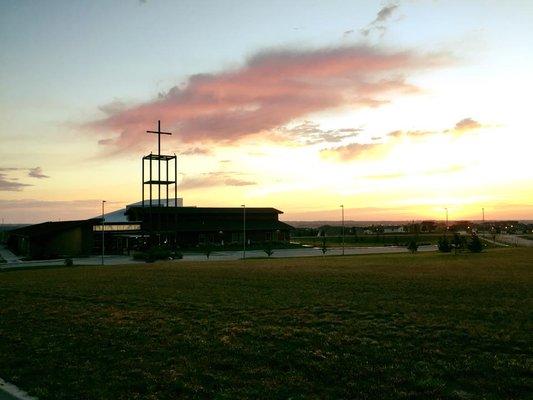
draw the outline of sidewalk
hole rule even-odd
[[[0,255],[8,264],[20,262],[19,258],[5,247],[4,245],[0,245]]]
[[[34,397],[28,396],[25,392],[21,390],[17,387],[11,384],[6,382],[0,378],[0,400],[38,400]]]
[[[319,257],[339,256],[342,255],[342,248],[338,247],[328,249],[324,256],[319,248],[274,249],[271,258]],[[243,256],[243,250],[239,251],[215,251],[211,253],[209,259],[202,252],[185,252],[181,260],[185,261],[217,261],[240,260]],[[404,253],[408,252],[407,248],[400,246],[388,246],[380,247],[376,246],[374,247],[345,247],[344,254],[349,255],[376,254]],[[63,266],[65,259],[56,259],[53,260],[18,261],[13,263],[0,264],[0,270],[29,267],[50,266]],[[104,256],[104,265],[108,266],[132,264],[144,264],[144,261],[133,260],[132,256],[110,255]],[[101,265],[101,256],[93,256],[82,258],[73,258],[74,266],[81,265],[85,266],[90,265],[97,266]],[[257,258],[268,258],[263,250],[246,250],[246,258],[250,259]],[[437,245],[425,245],[419,247],[418,252],[437,251]],[[179,262],[180,260],[173,260]]]

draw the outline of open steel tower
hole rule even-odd
[[[177,188],[177,158],[176,154],[171,155],[161,154],[161,135],[170,135],[173,133],[161,131],[161,124],[158,120],[158,127],[157,131],[145,131],[148,133],[157,134],[158,138],[158,149],[157,154],[149,153],[151,154],[142,157],[142,207],[149,207],[148,219],[146,226],[149,233],[151,242],[154,242],[154,232],[158,238],[155,242],[160,244],[161,221],[160,218],[161,213],[157,213],[158,217],[155,222],[152,217],[152,207],[178,207]],[[169,191],[173,185],[173,198],[169,198]]]

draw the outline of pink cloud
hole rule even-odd
[[[211,150],[207,148],[197,147],[190,147],[181,152],[180,151],[180,155],[207,155],[211,154]]]
[[[463,133],[469,131],[475,130],[481,128],[482,126],[479,122],[474,120],[471,118],[465,118],[455,124],[454,131],[458,133]]]
[[[421,70],[441,66],[448,62],[448,57],[441,55],[421,55],[411,51],[390,52],[367,46],[354,46],[302,51],[291,50],[263,52],[251,57],[242,68],[213,74],[200,74],[191,76],[183,86],[172,88],[153,100],[127,108],[121,106],[105,107],[106,117],[86,125],[93,132],[107,131],[115,133],[114,137],[100,138],[100,143],[108,145],[110,151],[115,152],[139,149],[142,144],[154,139],[145,133],[159,118],[165,130],[176,132],[170,139],[191,143],[205,141],[230,143],[250,135],[266,132],[312,113],[348,105],[355,107],[376,107],[389,101],[393,93],[414,93],[419,89],[405,81],[405,75]]]

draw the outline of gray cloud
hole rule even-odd
[[[351,29],[349,30],[348,30],[344,32],[343,33],[343,37],[346,37],[351,35],[351,33],[352,35],[354,31],[355,30]]]
[[[382,7],[378,12],[375,19],[369,24],[364,28],[360,30],[361,34],[364,36],[368,36],[372,33],[379,32],[380,38],[386,33],[387,29],[386,23],[398,8],[400,6],[397,4],[389,4],[389,5]]]
[[[16,182],[16,179],[11,179],[6,176],[6,174],[0,173],[0,191],[21,191],[23,188],[28,186],[32,186],[33,185]]]
[[[114,143],[114,139],[108,138],[106,139],[102,139],[98,140],[98,144],[101,145],[110,145]]]
[[[349,128],[326,130],[321,129],[319,124],[307,120],[302,123],[292,128],[283,127],[280,131],[283,136],[290,140],[292,140],[305,145],[311,145],[319,143],[337,143],[342,141],[344,139],[356,137],[361,132],[361,128]]]
[[[111,102],[100,106],[97,108],[104,113],[108,115],[112,115],[123,111],[128,108],[127,104],[119,100],[115,100]]]
[[[34,168],[30,168],[28,172],[28,176],[31,177],[41,179],[45,178],[49,178],[49,176],[44,174],[41,167],[36,167]]]
[[[211,150],[206,148],[196,147],[192,147],[185,150],[180,153],[182,155],[207,155],[211,154]]]

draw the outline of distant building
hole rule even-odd
[[[404,233],[405,231],[403,226],[384,226],[384,233]]]

